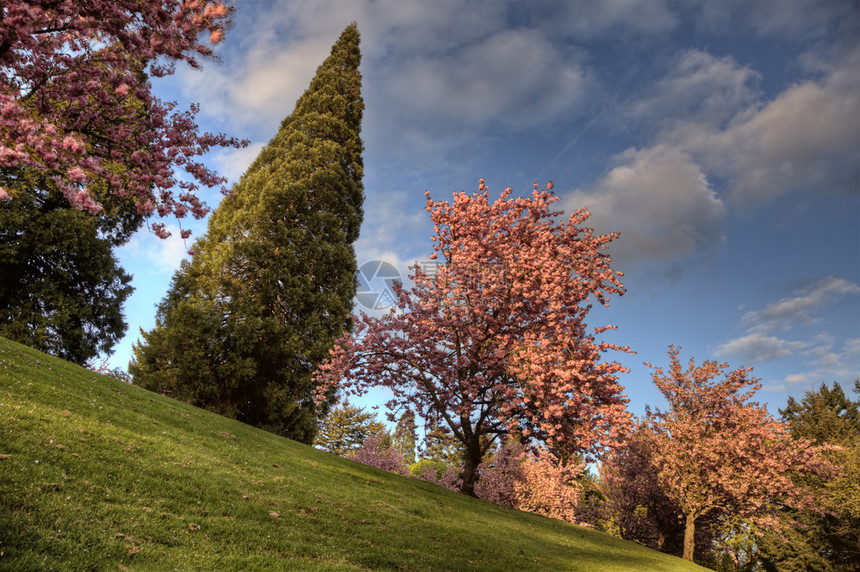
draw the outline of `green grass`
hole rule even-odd
[[[0,338],[0,570],[582,570],[593,571],[696,570],[695,565],[601,533],[475,500],[414,479],[403,478],[331,455],[106,377]]]

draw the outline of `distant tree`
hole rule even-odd
[[[208,232],[193,244],[194,259],[180,268],[158,311],[158,324],[135,345],[130,371],[136,383],[285,436],[310,444],[316,432],[317,420],[312,374],[334,342],[351,324],[349,317],[356,288],[354,246],[361,225],[363,195],[360,127],[363,110],[361,92],[359,34],[355,23],[347,27],[279,130],[209,220]]]
[[[793,434],[797,437],[809,440],[816,444],[828,444],[849,447],[857,445],[860,437],[860,402],[852,400],[846,396],[840,384],[835,381],[829,389],[823,382],[817,391],[807,391],[799,402],[790,395],[785,407],[778,410],[784,422],[788,424]],[[860,380],[856,380],[854,388],[855,393],[860,393]]]
[[[576,523],[581,489],[579,478],[584,474],[585,464],[572,460],[565,464],[543,447],[529,452],[514,438],[507,438],[486,455],[479,467],[480,477],[475,486],[475,495],[482,500],[555,519]],[[456,482],[452,477],[455,473],[448,468],[428,474],[424,466],[418,476],[451,489]]]
[[[479,467],[480,478],[475,484],[475,493],[478,498],[500,505],[516,508],[518,500],[518,486],[524,485],[525,473],[523,466],[526,455],[524,448],[515,438],[506,438],[486,454]]]
[[[683,517],[678,503],[669,498],[660,487],[658,469],[654,464],[653,438],[649,435],[650,429],[645,423],[639,422],[622,445],[601,462],[599,488],[602,498],[598,517],[605,521],[602,528],[627,540],[633,540],[660,551],[675,554],[682,554],[684,528]]]
[[[146,216],[156,211],[161,216],[204,216],[208,210],[195,195],[199,185],[211,187],[225,182],[196,159],[213,147],[245,145],[222,135],[200,134],[194,120],[196,106],[185,112],[174,112],[175,103],[162,101],[153,95],[149,79],[170,75],[179,61],[200,68],[198,58],[212,56],[212,48],[200,42],[199,35],[208,31],[210,45],[221,41],[231,9],[221,1],[135,0],[18,0],[0,6],[0,147],[0,169],[15,174],[26,168],[47,175],[70,206],[95,214],[106,206],[92,185],[104,183],[107,194],[132,199],[121,203],[122,208]],[[24,200],[31,190],[7,182],[0,182],[0,201]],[[160,237],[168,234],[161,222],[152,226]],[[175,172],[179,168],[190,176],[181,180]]]
[[[443,463],[427,459],[421,459],[408,467],[411,475],[453,491],[459,491],[461,487],[461,480],[459,476],[459,471]]]
[[[671,365],[667,373],[656,367],[652,376],[655,384],[669,403],[669,411],[653,414],[650,419],[653,459],[662,492],[680,507],[685,525],[683,559],[693,560],[696,525],[703,518],[725,515],[740,518],[757,527],[778,527],[780,523],[774,515],[779,507],[816,508],[815,496],[796,483],[793,477],[819,475],[823,477],[833,476],[834,469],[810,442],[793,438],[786,424],[774,420],[765,408],[750,399],[761,386],[757,379],[748,377],[750,368],[741,368],[724,374],[724,380],[715,380],[729,365],[708,361],[697,367],[691,358],[686,372],[678,359],[679,349],[669,346]]]
[[[391,444],[390,435],[373,434],[359,447],[348,454],[347,458],[384,470],[405,476],[409,475],[409,468],[404,462],[402,455]]]
[[[590,498],[585,510],[587,517],[597,528],[625,539],[634,541],[659,551],[678,556],[683,554],[685,526],[684,515],[678,503],[661,486],[658,467],[655,463],[655,444],[653,430],[645,421],[639,420],[626,438],[624,444],[603,460],[600,466],[597,493]],[[720,534],[720,522],[716,515],[707,515],[696,520],[695,539],[695,551],[699,561],[713,562],[715,557],[713,551]]]
[[[352,391],[374,386],[386,386],[395,394],[388,407],[411,409],[426,422],[437,420],[463,445],[462,492],[473,496],[481,459],[499,437],[515,432],[528,442],[543,444],[562,460],[581,454],[591,458],[616,443],[629,421],[625,400],[616,374],[625,369],[616,362],[600,362],[601,355],[609,349],[624,349],[594,339],[609,327],[588,331],[585,321],[592,301],[608,305],[608,297],[624,290],[603,249],[615,235],[600,235],[580,226],[590,215],[579,209],[565,223],[551,207],[558,199],[550,190],[535,190],[530,198],[510,198],[510,188],[492,203],[482,179],[477,194],[456,193],[453,202],[426,200],[435,228],[433,256],[443,260],[432,278],[415,267],[413,289],[396,288],[398,311],[376,319],[362,314],[352,335],[345,335],[319,370],[320,399],[325,400],[339,387]]]
[[[521,462],[521,476],[514,484],[513,490],[516,509],[568,522],[577,522],[577,512],[581,488],[579,480],[585,470],[585,465],[572,459],[564,462],[558,459],[546,449],[538,448],[537,450],[526,455]]]
[[[326,451],[342,456],[356,450],[372,436],[386,434],[386,427],[382,422],[378,421],[373,413],[366,412],[363,408],[353,406],[346,401],[331,410],[321,421],[319,432],[314,440],[314,445]]]
[[[406,464],[410,465],[416,461],[416,451],[417,441],[415,415],[412,411],[406,409],[399,419],[392,435],[392,444],[395,450],[401,453]]]
[[[860,570],[860,400],[850,400],[839,384],[834,382],[831,387],[821,384],[817,391],[807,391],[799,402],[790,396],[786,407],[779,410],[782,417],[795,437],[809,440],[818,445],[829,444],[840,448],[825,453],[827,457],[841,472],[834,479],[798,478],[797,483],[813,491],[824,511],[802,510],[786,507],[778,514],[784,523],[800,523],[803,530],[789,534],[788,540],[765,529],[754,539],[758,549],[758,559],[766,569],[793,571],[807,570],[838,571]],[[855,383],[855,393],[860,394],[860,383]]]
[[[97,217],[73,209],[48,175],[32,169],[17,169],[14,177],[6,170],[0,168],[0,183],[21,190],[19,199],[0,203],[0,335],[81,365],[101,354],[109,354],[115,344],[125,333],[127,326],[122,311],[122,305],[134,289],[129,285],[131,277],[121,268],[112,252],[112,246],[125,240],[137,226],[139,219],[116,205],[123,199],[105,195],[103,212]]]
[[[448,467],[455,468],[459,471],[463,464],[464,458],[464,449],[461,442],[442,426],[437,423],[431,423],[429,427],[425,427],[425,436],[419,451],[420,459],[432,461],[441,466],[443,465]]]

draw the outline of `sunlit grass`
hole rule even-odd
[[[591,530],[481,502],[417,480],[405,478],[360,465],[97,374],[0,338],[0,569],[5,570],[583,570],[695,570],[694,565]]]

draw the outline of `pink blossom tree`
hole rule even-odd
[[[339,389],[344,395],[361,394],[373,385],[387,387],[392,393],[389,409],[409,408],[430,426],[443,425],[464,447],[461,492],[473,495],[481,459],[501,435],[518,434],[528,444],[543,444],[563,461],[579,454],[591,459],[616,443],[630,421],[617,373],[624,370],[620,363],[600,361],[607,349],[629,350],[595,338],[613,326],[589,329],[585,321],[593,301],[606,305],[610,295],[624,293],[619,273],[610,268],[610,259],[603,251],[615,235],[599,235],[581,226],[590,214],[579,209],[565,221],[551,207],[558,200],[548,183],[546,190],[535,188],[530,198],[512,198],[509,187],[493,202],[482,179],[477,194],[456,193],[452,202],[427,200],[426,208],[435,226],[433,258],[439,259],[438,270],[431,276],[414,266],[412,289],[397,288],[397,309],[378,319],[361,313],[351,334],[343,336],[317,373],[319,399],[323,400]]]
[[[696,524],[699,519],[716,515],[724,515],[744,519],[759,527],[775,528],[780,525],[773,509],[778,506],[814,508],[817,502],[810,491],[796,485],[792,475],[817,474],[831,477],[835,469],[820,456],[821,447],[812,447],[810,442],[793,439],[786,425],[773,419],[764,407],[750,399],[761,386],[757,379],[748,377],[751,368],[740,368],[724,374],[724,380],[715,379],[730,366],[707,360],[697,368],[692,357],[685,372],[678,358],[680,350],[670,345],[669,353],[671,364],[668,372],[656,367],[651,377],[669,403],[669,411],[652,414],[650,420],[652,431],[642,434],[651,438],[652,461],[657,470],[657,478],[662,492],[680,507],[685,524],[683,558],[693,561]]]
[[[89,186],[96,181],[105,181],[114,195],[131,198],[130,205],[143,215],[204,217],[208,209],[195,194],[201,184],[209,188],[226,182],[203,164],[197,158],[216,146],[244,146],[246,142],[208,133],[199,134],[195,119],[198,107],[180,113],[173,102],[163,102],[152,94],[150,79],[172,74],[178,61],[200,68],[199,58],[213,56],[211,45],[221,41],[231,8],[219,0],[13,0],[0,6],[0,170],[32,169],[48,174],[73,207],[95,213],[102,209]],[[20,189],[0,186],[0,200],[13,200]],[[162,239],[169,234],[161,222],[151,226]],[[177,169],[184,170],[190,178],[177,177]],[[208,44],[199,37],[208,33]]]
[[[593,497],[583,512],[601,529],[660,551],[680,556],[683,552],[685,526],[683,514],[678,505],[661,487],[657,468],[654,463],[654,447],[653,430],[645,420],[636,423],[622,445],[601,462],[599,470],[599,497]],[[697,555],[700,560],[712,561],[712,550],[717,533],[718,524],[715,518],[701,518],[696,522],[695,541]]]
[[[361,463],[404,476],[409,476],[409,468],[404,462],[403,455],[391,445],[390,435],[377,433],[370,436],[355,450],[348,453],[345,457]]]
[[[539,448],[534,452],[526,456],[521,463],[522,476],[514,485],[515,506],[521,510],[572,523],[577,522],[577,512],[581,487],[578,480],[584,473],[585,465],[571,460],[566,463],[562,462],[545,449]]]
[[[564,464],[544,447],[538,447],[529,452],[513,438],[507,437],[479,467],[480,478],[475,485],[475,494],[480,499],[504,506],[568,522],[577,522],[577,511],[579,507],[579,497],[582,490],[579,481],[585,470],[585,464],[571,460]]]
[[[522,485],[525,475],[522,467],[527,454],[522,445],[515,439],[510,437],[503,440],[495,450],[485,458],[479,467],[480,478],[475,485],[475,495],[479,498],[495,504],[517,509],[517,486]]]

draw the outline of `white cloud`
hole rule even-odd
[[[795,296],[782,299],[759,310],[746,313],[741,320],[747,329],[759,332],[764,332],[778,330],[784,330],[797,323],[808,324],[813,320],[812,312],[835,302],[844,296],[860,293],[860,286],[841,278],[830,276],[822,279],[812,286],[797,292]]]
[[[298,32],[307,35],[332,33],[353,18],[368,35],[367,54],[392,56],[392,50],[413,53],[444,53],[453,46],[463,45],[506,27],[546,29],[565,37],[594,38],[612,29],[627,32],[660,33],[675,28],[681,20],[667,0],[579,0],[575,2],[532,2],[525,4],[520,0],[435,0],[431,2],[412,0],[352,0],[348,3],[338,0],[305,0],[290,2],[289,6]]]
[[[425,203],[424,196],[414,192],[392,189],[384,183],[375,181],[370,184],[375,187],[375,191],[386,198],[374,202],[372,209],[367,209],[358,246],[369,253],[398,251],[402,254],[418,248],[421,252],[428,251],[432,246],[429,238],[433,228],[428,214],[424,209]],[[427,230],[422,234],[421,229]]]
[[[190,246],[190,241],[185,241],[180,238],[180,229],[177,224],[165,223],[172,235],[166,239],[161,239],[145,229],[135,233],[129,242],[117,250],[118,257],[125,261],[133,261],[125,264],[134,273],[136,282],[141,278],[140,274],[146,274],[159,276],[170,275],[179,267],[181,260],[188,257],[187,251]]]
[[[698,50],[685,51],[677,59],[674,68],[629,104],[622,117],[650,128],[656,133],[642,152],[659,148],[670,149],[689,157],[689,162],[710,179],[721,181],[721,196],[731,206],[742,209],[764,204],[793,193],[815,196],[828,193],[857,194],[860,177],[860,73],[860,50],[859,46],[828,64],[808,53],[805,66],[817,77],[790,86],[769,101],[760,101],[757,73],[729,58],[718,58]]]
[[[749,364],[780,360],[794,360],[807,370],[787,375],[782,381],[768,386],[769,390],[784,390],[832,380],[851,380],[860,375],[860,338],[848,338],[839,342],[828,330],[810,330],[809,326],[820,321],[818,317],[825,308],[833,305],[846,296],[860,294],[860,286],[847,280],[831,276],[819,280],[816,284],[797,292],[791,297],[784,298],[759,310],[746,313],[741,320],[746,330],[745,335],[720,344],[715,350],[716,355],[723,357],[736,357]],[[772,331],[791,332],[801,332],[800,339],[788,340],[772,335]],[[798,325],[803,327],[798,330],[791,329]]]
[[[518,3],[493,0],[414,2],[395,0],[357,0],[346,3],[335,0],[301,0],[293,2],[256,2],[241,6],[222,46],[224,62],[207,65],[203,72],[180,69],[175,78],[189,101],[205,101],[201,113],[222,123],[225,131],[255,140],[271,137],[303,91],[341,31],[352,20],[357,21],[362,37],[363,94],[366,106],[362,132],[368,156],[404,169],[434,163],[437,169],[449,169],[455,156],[461,166],[465,148],[476,149],[476,140],[495,130],[544,125],[568,116],[583,105],[583,94],[591,80],[582,62],[583,54],[569,46],[565,35],[548,36],[545,29],[529,25],[510,27],[510,13],[519,11]]]
[[[416,119],[429,129],[449,130],[455,125],[461,130],[491,124],[531,126],[540,124],[567,111],[580,101],[587,79],[576,54],[567,52],[535,30],[503,30],[454,51],[442,58],[417,58],[403,63],[397,74],[392,75],[383,87],[384,99],[406,117]]]
[[[702,165],[704,172],[727,178],[731,202],[740,206],[772,200],[787,193],[798,191],[813,194],[832,192],[856,193],[860,164],[860,76],[855,72],[860,66],[860,49],[856,49],[822,80],[805,82],[791,86],[761,108],[741,106],[725,128],[712,122],[692,120],[680,123],[657,138],[659,144],[676,147],[686,152]]]
[[[356,21],[362,34],[362,52],[366,58],[383,65],[394,64],[419,54],[440,55],[484,37],[506,26],[506,4],[497,0],[436,0],[429,2],[394,0],[351,0],[347,4],[341,0],[301,0],[285,3],[274,17],[291,22],[293,35],[304,37],[325,36],[336,37],[350,21]],[[270,18],[274,10],[266,10]]]
[[[715,355],[722,357],[737,357],[745,363],[751,364],[777,360],[788,357],[807,346],[802,342],[793,342],[757,333],[753,333],[725,342],[716,348]]]
[[[719,125],[736,115],[739,110],[746,109],[755,102],[756,92],[755,86],[760,78],[759,74],[747,67],[741,66],[731,57],[718,58],[706,52],[693,49],[682,52],[677,58],[668,74],[646,89],[644,94],[631,103],[624,116],[654,123],[664,129],[670,127],[677,121],[703,123],[710,125]]]
[[[257,142],[249,144],[246,148],[235,149],[231,148],[215,151],[213,159],[216,169],[220,175],[227,177],[228,181],[228,186],[237,183],[240,178],[260,153],[267,143]]]
[[[186,96],[192,101],[205,101],[202,112],[219,119],[231,126],[231,131],[247,132],[251,128],[273,136],[283,118],[291,112],[298,97],[307,89],[316,69],[329,53],[332,44],[337,37],[317,38],[289,44],[274,39],[267,45],[264,40],[269,36],[263,32],[257,38],[257,42],[241,53],[241,57],[219,65],[206,65],[203,70],[179,69],[176,76]]]
[[[371,91],[387,114],[405,105],[411,112],[413,99],[427,102],[422,90],[440,80],[442,99],[457,108],[459,98],[464,98],[463,110],[474,110],[474,90],[480,87],[471,81],[506,80],[493,86],[499,93],[510,87],[512,75],[502,75],[502,64],[514,65],[511,74],[523,71],[519,59],[549,77],[560,58],[554,56],[535,65],[534,56],[546,56],[547,42],[538,40],[537,52],[512,33],[505,39],[512,45],[504,45],[494,36],[505,29],[505,5],[491,0],[465,3],[461,0],[442,0],[433,3],[417,2],[356,0],[348,3],[332,0],[291,2],[260,2],[241,7],[221,49],[232,57],[216,65],[207,65],[202,72],[180,68],[177,74],[187,96],[193,100],[206,99],[205,113],[228,118],[236,124],[263,122],[275,128],[307,86],[317,67],[328,55],[331,46],[348,22],[356,20],[362,35],[363,73],[371,80],[365,82],[365,99]],[[494,50],[500,50],[498,59],[493,57]],[[560,83],[552,83],[547,88],[556,88]],[[491,99],[493,94],[484,93],[483,97]],[[440,111],[432,107],[426,111]]]
[[[722,242],[726,207],[709,186],[707,179],[690,157],[676,150],[660,147],[642,150],[629,150],[616,157],[617,166],[590,188],[574,192],[564,200],[566,213],[585,206],[593,215],[589,221],[599,232],[621,232],[621,237],[612,250],[613,257],[621,264],[659,260],[673,261],[708,250]]]
[[[599,231],[619,231],[623,234],[611,252],[620,263],[638,260],[676,260],[705,251],[721,242],[728,203],[741,208],[751,202],[763,202],[793,191],[812,193],[832,191],[856,192],[860,151],[860,76],[851,71],[860,68],[860,48],[830,67],[822,79],[793,85],[764,106],[758,103],[758,73],[729,58],[718,58],[696,49],[680,53],[672,70],[629,105],[624,117],[651,125],[658,132],[648,146],[616,156],[616,167],[592,185],[573,193],[566,202],[567,210],[587,205],[593,214],[593,223]],[[726,189],[726,197],[717,196],[709,180],[720,180]]]
[[[789,374],[782,381],[767,388],[773,390],[800,389],[821,383],[829,383],[833,381],[840,381],[844,384],[849,383],[860,377],[860,338],[854,338],[843,341],[840,347],[828,336],[818,337],[814,340],[815,344],[804,352],[806,358],[810,360],[813,367],[805,372]]]
[[[733,157],[731,169],[736,175],[732,190],[733,199],[740,201],[768,199],[782,192],[799,189],[815,192],[835,190],[857,191],[858,151],[860,147],[860,91],[841,93],[830,86],[805,83],[789,90],[746,124],[728,131],[726,135],[732,141],[748,140],[756,143],[755,154],[738,154]]]

